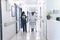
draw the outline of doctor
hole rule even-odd
[[[35,27],[36,29],[36,15],[35,17],[34,12],[32,12],[30,18],[29,22],[30,21],[31,32],[35,31],[33,30],[35,29],[36,31]]]

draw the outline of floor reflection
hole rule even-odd
[[[24,32],[19,32],[18,34],[14,36],[11,40],[40,40],[40,32],[29,32],[25,33],[27,32],[22,33]]]

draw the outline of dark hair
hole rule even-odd
[[[34,12],[32,12],[32,15],[34,15]]]
[[[21,15],[25,14],[24,10]]]

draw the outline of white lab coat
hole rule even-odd
[[[35,28],[36,26],[36,16],[34,14],[33,16],[31,15],[29,19],[30,20],[29,24],[30,28]]]

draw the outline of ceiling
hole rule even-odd
[[[45,0],[21,0],[19,1],[21,2],[22,1],[23,4],[29,4],[27,5],[31,4],[31,5],[40,3],[41,2]]]

